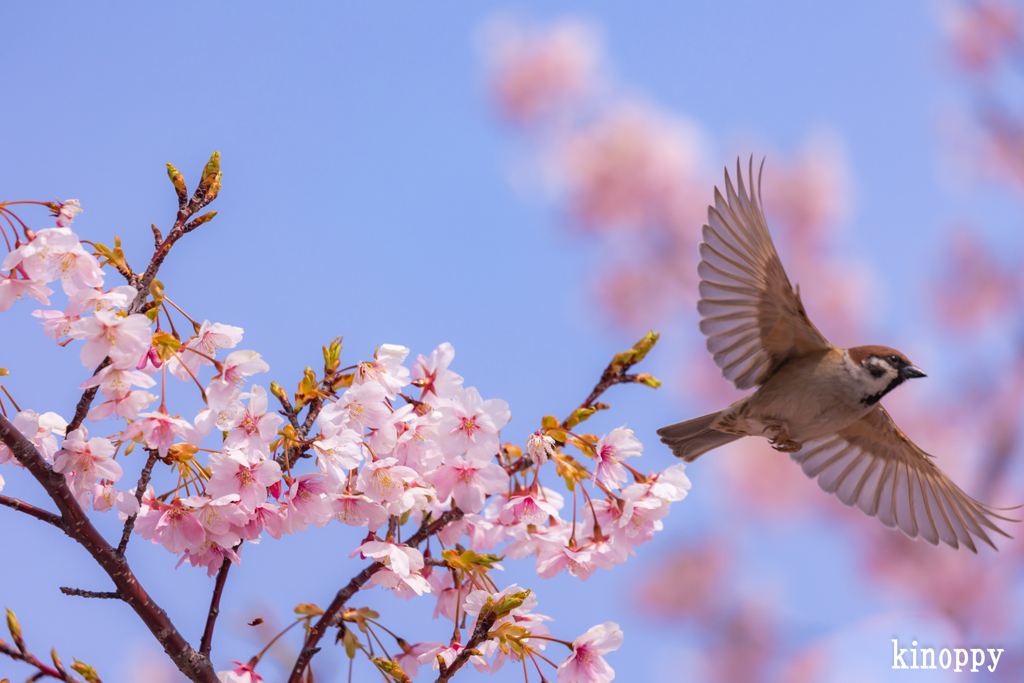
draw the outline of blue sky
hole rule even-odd
[[[900,331],[902,311],[919,297],[922,266],[939,253],[937,233],[958,215],[979,214],[999,238],[1019,241],[1007,197],[957,195],[939,181],[936,125],[941,110],[956,98],[933,3],[619,3],[608,1],[581,3],[237,3],[6,3],[0,10],[2,79],[0,197],[10,199],[80,198],[85,211],[74,224],[81,238],[109,243],[119,234],[134,265],[151,253],[150,223],[167,228],[177,205],[162,165],[174,162],[192,187],[209,153],[220,150],[224,178],[217,219],[180,243],[160,273],[169,297],[195,316],[246,328],[244,347],[259,350],[271,365],[269,379],[291,388],[307,363],[316,367],[321,345],[343,333],[346,360],[366,359],[378,343],[400,343],[425,354],[446,340],[457,348],[455,369],[486,397],[506,398],[514,415],[506,437],[522,441],[545,413],[565,414],[586,395],[610,356],[633,341],[609,324],[586,289],[597,263],[591,249],[563,236],[557,211],[512,189],[508,175],[518,144],[488,104],[475,39],[484,21],[503,11],[539,21],[577,15],[600,27],[619,79],[660,104],[696,119],[720,145],[707,156],[724,165],[739,141],[792,152],[812,128],[827,127],[845,142],[855,193],[845,241],[885,274],[879,318]],[[16,610],[36,651],[51,647],[95,665],[107,683],[131,680],[132,652],[159,653],[124,605],[61,596],[59,584],[105,590],[105,577],[65,538],[9,511],[1,511],[0,602]],[[671,625],[647,623],[632,607],[629,584],[692,531],[689,519],[709,510],[696,472],[693,495],[674,509],[662,536],[624,567],[582,584],[565,576],[544,583],[510,567],[509,578],[535,587],[559,634],[572,638],[596,622],[619,621],[626,631],[625,647],[610,660],[622,681],[644,680],[667,666],[687,635]],[[283,616],[296,602],[326,602],[359,564],[346,558],[356,535],[333,527],[244,549],[242,568],[231,573],[215,655],[219,667],[256,651],[240,625],[254,605],[269,604]],[[86,373],[73,349],[54,349],[23,301],[0,319],[0,364],[14,373],[5,384],[24,406],[69,414]],[[212,581],[136,537],[128,559],[188,637],[198,640]],[[670,465],[653,432],[685,411],[670,392],[629,386],[615,389],[595,430],[628,424],[648,446],[647,470]],[[827,628],[788,583],[788,560],[767,558],[764,590],[779,579],[778,599],[808,619],[808,630]],[[407,605],[375,592],[366,598],[398,623],[429,614],[433,601]],[[40,502],[27,476],[5,469],[6,493]],[[665,339],[650,359],[651,372],[673,373],[672,339]],[[420,621],[419,639],[440,639],[441,623]],[[813,590],[829,596],[845,577],[839,573]],[[895,230],[906,249],[877,247]],[[854,616],[859,608],[839,598],[835,610]],[[884,665],[888,640],[875,639],[879,662]]]

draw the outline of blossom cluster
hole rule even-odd
[[[95,371],[79,388],[101,394],[84,418],[90,422],[119,421],[111,436],[91,436],[84,424],[70,424],[56,414],[20,410],[12,423],[66,481],[81,507],[134,519],[134,532],[213,576],[227,560],[238,565],[240,544],[338,523],[364,529],[352,554],[381,563],[364,588],[381,585],[403,599],[430,594],[436,599],[435,615],[459,624],[466,615],[494,619],[470,660],[478,669],[496,671],[508,659],[520,661],[545,647],[548,617],[533,613],[536,595],[513,586],[500,591],[487,572],[496,567],[498,547],[509,560],[535,556],[537,574],[544,579],[565,570],[582,580],[626,560],[659,529],[672,503],[684,499],[690,486],[681,463],[646,476],[625,462],[640,455],[644,446],[625,426],[601,436],[572,432],[595,410],[583,407],[564,423],[548,417],[521,449],[500,439],[512,415],[505,400],[484,397],[451,368],[456,352],[447,342],[411,361],[407,347],[382,343],[369,360],[339,370],[340,340],[325,348],[325,376],[319,381],[308,369],[293,407],[283,389],[272,383],[270,392],[252,379],[270,368],[257,352],[238,349],[244,330],[227,324],[192,321],[195,333],[186,339],[160,330],[169,315],[167,307],[138,307],[138,291],[130,285],[104,289],[104,274],[96,255],[87,252],[69,226],[78,202],[65,202],[58,212],[58,226],[26,235],[4,259],[0,311],[25,295],[49,305],[49,283],[60,278],[70,303],[62,310],[36,310],[45,334],[62,345],[79,340],[82,364]],[[578,639],[558,671],[559,682],[609,680],[614,674],[601,657],[623,638],[614,624],[604,624]],[[420,663],[451,665],[465,646],[455,639],[450,643],[403,644],[404,655],[391,664],[414,676]],[[452,511],[451,522],[435,531],[447,561],[428,564],[418,545],[401,542],[404,527],[420,528]],[[166,382],[194,385],[205,404],[189,419],[166,408]],[[146,472],[135,487],[122,486],[123,462],[139,445],[150,456]],[[170,466],[177,483],[159,495],[147,472],[158,462]],[[572,490],[572,507],[566,510],[566,496],[541,482],[542,472]],[[314,420],[301,429],[295,412],[304,406]],[[0,445],[0,462],[18,464],[7,447]],[[270,393],[282,403],[280,414],[269,409]],[[161,287],[148,293],[161,303]],[[242,680],[238,669],[224,680]]]

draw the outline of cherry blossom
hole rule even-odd
[[[615,672],[601,656],[619,648],[623,641],[623,635],[617,624],[612,621],[590,628],[585,634],[573,640],[573,653],[558,666],[557,677],[558,683],[607,683],[615,677]]]
[[[417,549],[384,541],[369,541],[359,546],[350,556],[360,555],[366,558],[370,558],[380,562],[400,576],[406,577],[423,569],[424,563],[422,553]]]
[[[211,410],[219,410],[227,406],[230,401],[236,397],[240,386],[247,377],[258,372],[265,372],[269,370],[269,365],[261,359],[260,354],[254,351],[244,350],[231,352],[222,363],[220,372],[211,380],[206,389],[206,393]]]
[[[267,498],[267,488],[281,479],[282,473],[279,465],[274,460],[260,460],[253,463],[242,451],[228,447],[225,443],[224,451],[212,454],[209,459],[211,476],[206,485],[207,494],[214,498],[235,494],[241,508],[250,512],[254,511]],[[243,525],[249,520],[244,520]]]
[[[522,523],[529,525],[540,525],[547,521],[549,516],[558,519],[558,510],[563,504],[562,497],[554,491],[544,490],[543,495],[538,491],[530,489],[530,491],[512,495],[502,507],[498,518],[502,524]]]
[[[304,531],[310,523],[319,528],[325,526],[333,516],[332,501],[327,495],[328,489],[320,472],[299,475],[292,480],[284,497],[284,504],[281,509],[282,518],[285,522],[284,527],[289,534]]]
[[[66,315],[74,317],[79,316],[88,311],[108,310],[118,308],[127,308],[137,295],[137,290],[133,287],[125,285],[112,288],[106,292],[98,289],[90,288],[80,289],[69,297],[69,305],[65,310]]]
[[[0,312],[7,311],[15,301],[25,296],[30,296],[46,306],[50,304],[48,296],[53,294],[53,290],[32,280],[21,279],[11,276],[0,275]]]
[[[410,370],[402,365],[410,350],[407,347],[389,344],[383,344],[375,350],[373,362],[360,363],[355,374],[354,381],[359,384],[367,382],[376,382],[383,386],[388,396],[394,398],[401,389],[410,383]]]
[[[206,533],[193,508],[185,505],[181,499],[175,498],[171,504],[165,504],[155,499],[151,499],[140,509],[135,528],[144,539],[151,539],[154,544],[161,544],[171,553],[176,554],[189,550],[198,550],[206,538]]]
[[[224,444],[225,448],[236,448],[244,452],[253,460],[269,456],[268,443],[274,439],[278,428],[285,420],[279,415],[267,413],[268,403],[266,389],[254,384],[249,394],[240,397],[249,399],[248,407],[244,408],[235,426],[225,438]]]
[[[463,379],[460,375],[448,369],[455,356],[454,348],[450,343],[446,342],[439,345],[427,358],[420,354],[412,366],[412,375],[421,389],[421,395],[420,400],[434,407],[441,405],[441,400],[453,397],[462,389]]]
[[[221,671],[217,673],[220,683],[261,683],[263,679],[250,665],[242,663],[238,661],[232,660],[233,664],[238,664],[239,666],[229,671]]]
[[[86,341],[80,353],[83,364],[88,367],[95,367],[109,355],[115,364],[121,363],[134,365],[151,344],[150,319],[143,315],[133,313],[124,318],[109,310],[100,310],[90,317],[80,319],[72,323],[69,335],[72,339],[82,339]]]
[[[341,494],[332,503],[336,518],[340,521],[351,526],[368,526],[369,531],[374,531],[388,521],[389,515],[386,509],[379,504],[362,495],[351,495]]]
[[[620,486],[626,479],[626,473],[620,461],[628,457],[640,456],[643,446],[637,438],[633,436],[633,431],[620,426],[601,438],[595,446],[595,476],[610,486]]]
[[[76,214],[81,213],[79,200],[75,199],[70,199],[60,203],[56,218],[56,225],[61,228],[65,228],[71,225]]]
[[[156,383],[150,376],[143,372],[135,369],[131,364],[112,364],[104,368],[81,384],[79,389],[83,390],[93,387],[99,387],[104,396],[108,398],[122,398],[130,392],[133,385],[145,388],[153,387]]]
[[[123,396],[113,398],[95,405],[86,416],[89,421],[98,421],[114,415],[132,420],[136,420],[140,411],[158,398],[158,397],[148,392],[139,390],[130,392]]]
[[[363,458],[363,437],[361,433],[353,429],[343,428],[338,432],[325,437],[322,432],[321,438],[313,441],[312,446],[317,458],[317,465],[327,478],[336,485],[340,486],[347,480],[349,471],[359,465]],[[325,432],[333,431],[329,424],[325,426]]]
[[[22,410],[12,421],[14,427],[33,443],[40,453],[47,461],[52,462],[55,454],[59,450],[55,435],[64,436],[67,425],[66,421],[55,413],[49,412],[40,415],[31,410]],[[0,464],[7,462],[13,458],[13,454],[7,446],[0,442]]]
[[[455,394],[446,405],[439,408],[444,418],[441,428],[446,437],[441,447],[447,456],[465,454],[471,458],[486,460],[491,458],[499,452],[500,444],[498,433],[510,419],[511,415],[507,403],[499,399],[482,400],[476,388],[471,387]]]
[[[59,343],[62,338],[67,337],[70,331],[72,323],[78,319],[77,315],[70,317],[66,314],[56,310],[40,309],[33,312],[32,315],[40,319],[44,330],[44,335],[53,339]]]
[[[386,502],[391,503],[399,500],[405,489],[405,483],[414,481],[418,478],[419,474],[410,468],[398,465],[396,458],[385,458],[365,464],[360,470],[357,482],[357,488],[373,501],[380,503]]]
[[[504,491],[509,485],[509,476],[502,467],[492,462],[484,462],[458,457],[451,460],[426,478],[435,486],[439,499],[444,500],[452,496],[459,507],[466,512],[476,513],[483,509],[486,496]]]
[[[548,458],[554,455],[555,451],[555,440],[541,431],[537,431],[530,435],[527,440],[527,452],[534,462],[541,466],[547,463]]]
[[[97,437],[89,439],[87,432],[83,427],[69,433],[63,443],[62,448],[56,455],[53,470],[62,473],[68,477],[71,490],[83,505],[98,478],[102,478],[115,482],[119,480],[123,473],[121,466],[110,458],[116,450],[108,439]]]
[[[100,287],[103,283],[102,271],[96,258],[83,249],[77,237],[68,227],[41,229],[31,241],[10,252],[0,266],[1,270],[11,270],[20,266],[33,281],[49,282],[58,278],[62,279],[65,292],[70,295],[82,288]]]
[[[544,578],[549,578],[557,574],[564,569],[568,570],[570,574],[585,581],[599,568],[608,569],[612,568],[612,562],[600,552],[601,549],[594,547],[585,547],[577,549],[556,543],[542,544],[538,554],[536,567],[538,575]]]
[[[215,357],[218,350],[224,348],[234,348],[241,341],[243,334],[243,328],[217,323],[212,324],[207,320],[204,321],[196,335],[187,341],[168,364],[170,370],[175,377],[183,381],[190,381],[189,371],[195,377],[201,365],[212,365],[212,361],[203,356]],[[187,372],[182,366],[187,367]]]
[[[192,444],[199,444],[202,440],[201,434],[191,425],[183,419],[170,416],[160,412],[141,413],[138,420],[129,425],[122,435],[122,440],[128,440],[141,435],[146,445],[150,448],[157,449],[161,456],[166,456],[168,450],[179,435],[186,442]]]
[[[392,412],[384,402],[387,395],[385,388],[377,382],[369,381],[362,384],[352,386],[334,403],[326,404],[317,418],[321,426],[328,423],[340,428],[349,420],[361,427],[373,429],[382,425]]]

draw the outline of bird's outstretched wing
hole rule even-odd
[[[834,435],[806,444],[791,456],[809,477],[816,478],[823,491],[834,494],[847,506],[855,505],[869,516],[876,516],[889,528],[899,527],[909,538],[921,537],[933,545],[941,541],[954,548],[963,544],[976,554],[975,537],[996,548],[986,530],[1010,537],[996,525],[994,519],[1017,521],[996,513],[995,509],[971,499],[935,465],[931,456],[920,449],[898,428],[880,403],[864,417]]]
[[[708,224],[703,226],[698,273],[700,277],[698,311],[702,317],[700,328],[707,338],[707,347],[725,377],[739,389],[745,389],[762,384],[781,365],[789,359],[829,349],[830,345],[810,321],[799,296],[789,282],[768,231],[759,196],[752,183],[752,159],[748,176],[750,187],[748,194],[737,160],[738,194],[734,189],[727,170],[725,174],[726,199],[715,187],[715,205],[708,208]]]

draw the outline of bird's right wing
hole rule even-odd
[[[971,499],[937,467],[930,456],[913,443],[895,424],[880,403],[864,417],[834,435],[804,444],[802,449],[790,455],[810,478],[816,478],[822,489],[837,496],[847,506],[855,505],[869,516],[876,516],[888,528],[898,527],[910,538],[922,537],[934,546],[941,541],[954,548],[962,544],[977,553],[972,536],[996,548],[986,530],[1007,536],[992,520],[1017,521],[997,514],[995,509]]]
[[[706,344],[725,377],[741,390],[760,385],[781,365],[789,359],[829,349],[831,345],[809,320],[799,295],[790,284],[768,232],[758,192],[752,184],[752,159],[748,176],[751,191],[746,190],[738,161],[737,166],[738,194],[734,189],[727,170],[725,176],[727,199],[715,187],[715,206],[708,206],[708,224],[703,226],[698,273],[700,277],[698,311],[702,317],[700,328],[707,338]]]

